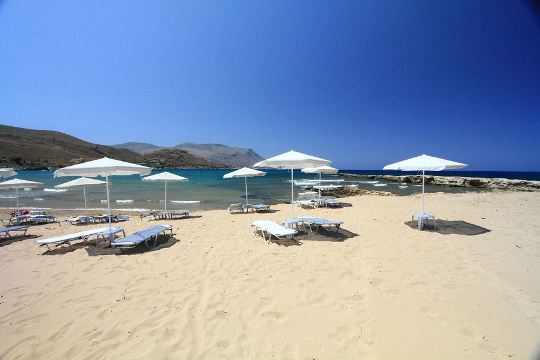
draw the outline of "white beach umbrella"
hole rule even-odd
[[[83,189],[84,200],[85,208],[85,214],[88,215],[87,208],[86,187],[91,186],[103,185],[107,182],[99,180],[83,177],[77,179],[60,184],[55,186],[56,189],[61,189],[78,188],[82,187]]]
[[[17,172],[15,171],[11,168],[0,168],[0,177],[9,177],[17,175]]]
[[[173,174],[169,172],[162,172],[157,174],[149,176],[142,178],[143,181],[150,182],[162,182],[164,183],[165,193],[165,200],[164,198],[165,205],[164,209],[166,212],[167,208],[167,184],[170,182],[187,182],[188,178]]]
[[[141,176],[149,174],[151,172],[152,168],[105,157],[100,159],[90,161],[74,165],[59,169],[54,172],[54,177],[73,176],[96,177],[100,176],[106,178],[107,199],[109,226],[110,231],[112,230],[110,204],[109,183],[109,177],[117,175],[132,175],[137,174]]]
[[[19,204],[18,189],[31,188],[39,188],[44,186],[44,184],[43,183],[25,180],[14,178],[16,179],[7,180],[9,181],[0,182],[0,189],[14,189],[16,190],[16,194],[17,208],[19,207]]]
[[[331,164],[331,161],[313,156],[291,150],[291,151],[275,156],[254,164],[254,167],[268,168],[287,169],[291,169],[291,204],[292,214],[294,218],[294,169],[300,169],[308,167],[313,167],[326,166]]]
[[[223,176],[223,178],[242,178],[243,176],[245,183],[245,193],[246,205],[250,204],[249,203],[248,200],[247,179],[248,177],[252,177],[265,176],[266,172],[261,171],[245,167],[229,173],[228,173]]]
[[[305,168],[301,170],[303,173],[308,173],[319,174],[319,188],[318,190],[319,194],[319,198],[321,198],[321,190],[320,188],[321,184],[321,180],[322,174],[337,174],[339,170],[335,168],[328,166],[320,166],[318,167],[311,167]]]
[[[425,192],[425,171],[438,171],[459,169],[467,167],[467,164],[452,161],[423,154],[419,156],[384,166],[383,170],[419,171],[422,171],[422,212],[425,212],[424,204],[425,204],[424,196]]]

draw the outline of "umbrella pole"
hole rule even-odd
[[[164,182],[165,186],[164,184],[165,192],[164,208],[165,211],[167,211],[167,181]]]
[[[16,207],[18,210],[19,206],[19,202],[18,193],[18,188],[14,189],[16,190]]]
[[[319,201],[321,198],[321,175],[322,177],[321,172],[319,172],[319,190],[318,188],[319,192]]]
[[[294,218],[294,169],[291,169],[291,214],[292,216],[290,217]]]
[[[108,213],[109,229],[109,240],[111,244],[112,242],[112,236],[113,238],[112,231],[111,213],[110,206],[110,202],[109,183],[109,177],[107,174],[106,178],[106,182],[107,198]]]
[[[422,170],[422,213],[425,213],[425,170]]]
[[[87,201],[85,187],[83,186],[84,201],[85,207],[85,215],[88,216],[87,207]]]
[[[248,199],[247,183],[247,177],[244,177],[245,181],[245,193],[246,205],[248,205],[249,204]]]

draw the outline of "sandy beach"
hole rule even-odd
[[[427,209],[440,217],[441,232],[419,231],[405,224],[421,204],[418,196],[397,197],[365,196],[345,199],[351,206],[335,209],[295,210],[300,214],[344,221],[342,236],[335,239],[301,237],[299,245],[269,243],[252,233],[250,221],[265,218],[279,223],[290,216],[290,205],[276,205],[274,213],[229,215],[225,210],[200,211],[191,219],[160,222],[173,224],[176,241],[156,250],[119,255],[96,252],[79,244],[49,253],[33,244],[31,239],[0,241],[0,359],[395,359],[530,359],[540,343],[540,193],[499,193],[429,194],[426,198]],[[97,226],[75,226],[64,223],[31,227],[29,234],[47,238]],[[123,224],[128,234],[157,222],[135,218]]]

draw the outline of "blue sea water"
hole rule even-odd
[[[168,184],[167,209],[224,209],[231,203],[244,201],[245,191],[243,179],[223,179],[223,175],[230,171],[218,169],[202,170],[196,169],[190,170],[181,169],[168,171],[188,178],[189,182]],[[111,178],[110,192],[113,209],[162,209],[164,205],[164,185],[160,183],[152,183],[142,182],[139,176],[116,176]],[[251,204],[262,202],[271,204],[290,202],[290,172],[282,170],[268,170],[265,177],[248,178],[248,191]],[[63,209],[80,209],[84,207],[82,189],[75,189],[60,193],[45,191],[41,189],[32,189],[27,191],[19,190],[20,204],[29,207]],[[407,195],[421,192],[421,187],[381,181],[377,182],[353,178],[339,184],[353,184],[365,189],[389,191],[399,195]],[[454,171],[452,172],[436,172],[437,175],[509,178],[540,180],[540,172],[484,172]],[[45,183],[46,189],[67,181],[73,180],[73,177],[53,178],[53,171],[34,170],[18,171],[18,178]],[[87,188],[88,207],[92,209],[106,209],[106,191],[104,186]],[[15,206],[14,190],[0,190],[0,208],[11,208]],[[436,186],[426,186],[426,192],[459,192],[472,191],[467,189]],[[343,170],[344,173],[370,174],[389,174],[402,175],[408,172],[396,172]],[[295,170],[295,179],[315,179],[315,175],[308,175]],[[201,201],[197,204],[183,204],[170,201],[196,201]],[[329,180],[339,179],[334,175],[325,175],[322,179]],[[300,187],[295,187],[295,191],[305,191]]]

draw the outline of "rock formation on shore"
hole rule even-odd
[[[453,187],[463,187],[479,189],[507,191],[540,191],[540,181],[498,178],[486,178],[451,176],[439,176],[425,175],[425,184]],[[345,177],[349,177],[388,181],[404,183],[422,184],[422,175],[405,175],[401,176],[387,175],[373,175],[353,174],[341,173],[338,175]]]
[[[363,195],[391,196],[395,195],[390,192],[371,190],[362,189],[355,186],[343,186],[339,187],[330,189],[321,190],[321,194],[325,196],[330,196],[338,198],[354,196]]]

